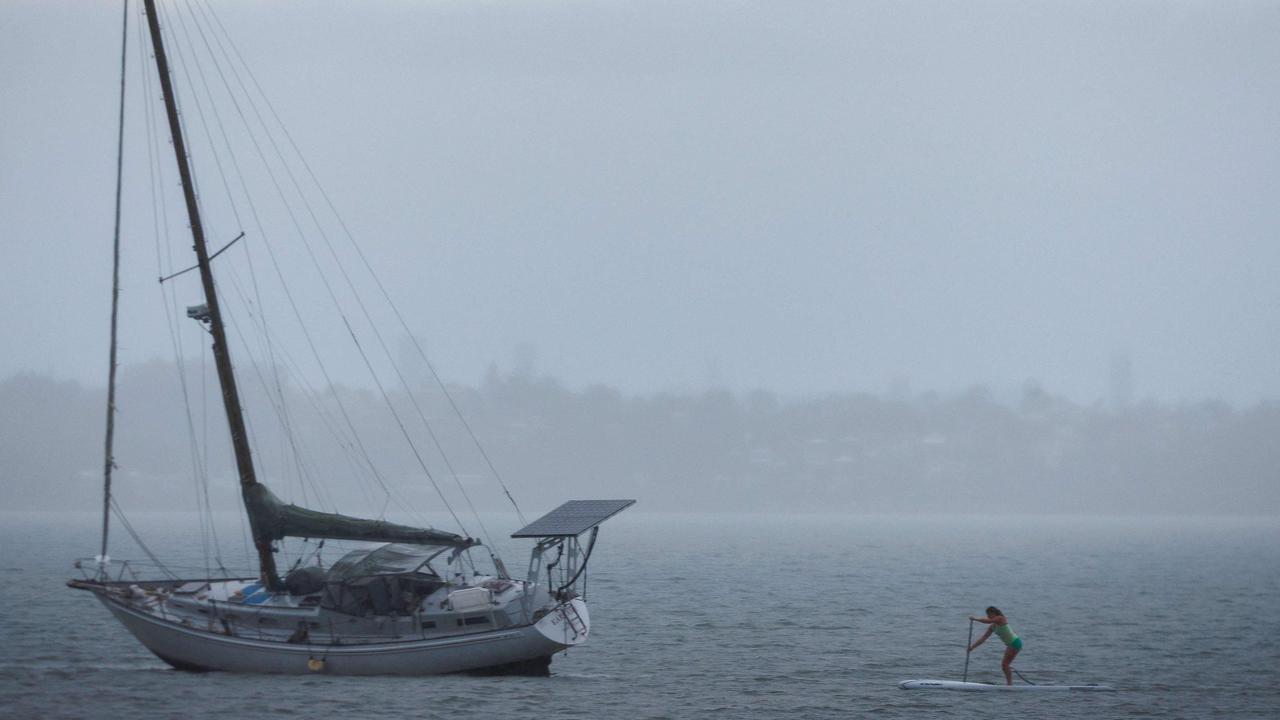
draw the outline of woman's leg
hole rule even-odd
[[[1007,685],[1012,685],[1012,662],[1019,652],[1019,648],[1011,647],[1006,647],[1003,657],[1002,664],[1002,669],[1005,676]]]

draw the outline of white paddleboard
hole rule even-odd
[[[975,692],[994,691],[1017,691],[1021,692],[1054,691],[1114,691],[1113,687],[1105,685],[1094,684],[1082,685],[1048,685],[1040,684],[998,685],[985,683],[922,679],[903,681],[899,683],[900,689],[909,690],[934,689]]]

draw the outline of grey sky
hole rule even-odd
[[[737,390],[760,386],[787,392],[885,388],[893,378],[909,378],[914,389],[1017,385],[1029,377],[1081,401],[1105,396],[1109,358],[1118,351],[1132,357],[1138,395],[1168,398],[1218,396],[1241,403],[1278,395],[1280,268],[1280,3],[410,3],[232,2],[218,9],[290,129],[447,377],[472,381],[492,359],[506,365],[518,343],[536,347],[539,368],[577,385],[600,381],[636,391],[703,385],[712,375]],[[0,337],[0,376],[29,369],[99,383],[104,375],[119,40],[119,3],[10,0],[0,5]],[[155,256],[148,234],[134,233],[125,295],[139,308],[154,297]],[[166,333],[126,319],[125,362],[171,355]]]

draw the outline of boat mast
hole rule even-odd
[[[123,150],[128,24],[128,0],[124,0],[123,16],[121,73],[118,127],[118,146],[113,249],[113,277],[110,334],[109,367],[104,458],[104,479],[101,547],[98,562],[100,573],[105,577],[107,560],[112,472],[114,467],[113,448],[116,379],[117,361],[117,330],[119,287],[120,232]]]
[[[162,38],[155,0],[144,0],[149,29],[181,181],[208,312],[209,330],[212,336],[212,350],[219,379],[242,491],[247,508],[251,507],[250,495],[258,485],[249,447],[247,434],[230,357],[192,178]],[[248,512],[251,532],[259,556],[262,581],[271,589],[279,589],[280,583],[277,573],[270,539],[261,533],[254,512]]]

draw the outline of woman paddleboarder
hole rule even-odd
[[[1006,647],[1001,666],[1006,679],[1006,685],[1012,685],[1012,662],[1023,646],[1022,640],[1011,628],[1005,615],[997,608],[989,605],[986,609],[986,617],[979,617],[971,616],[970,620],[989,625],[985,633],[968,647],[970,653],[989,638],[993,632],[1002,640]]]

